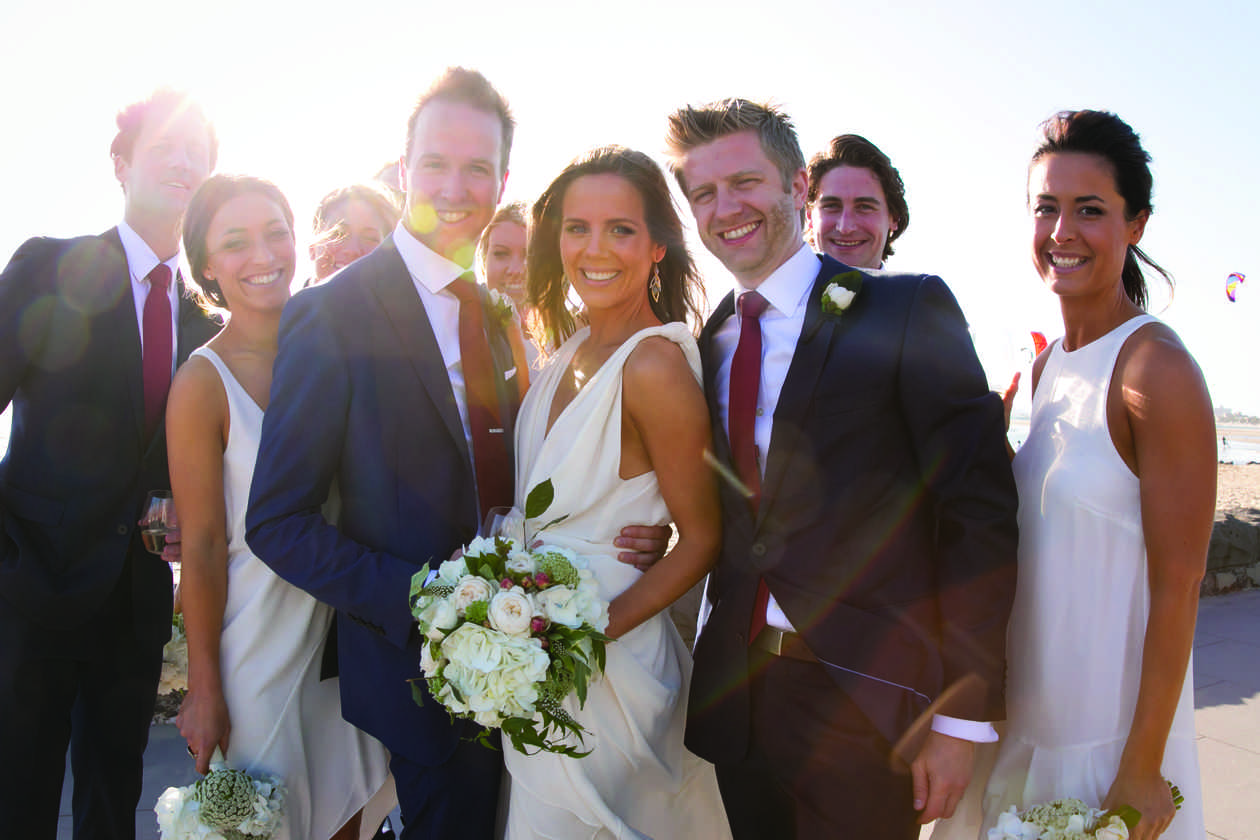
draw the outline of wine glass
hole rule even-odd
[[[146,550],[160,556],[165,548],[169,535],[179,533],[178,521],[171,492],[164,490],[150,491],[147,497],[143,515],[140,521],[142,541]]]
[[[524,545],[524,518],[519,509],[507,506],[491,507],[487,512],[478,535],[485,538],[492,539],[499,537],[514,540],[519,544]]]

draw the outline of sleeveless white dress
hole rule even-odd
[[[360,836],[371,837],[392,805],[392,783],[386,789],[388,753],[379,742],[342,719],[338,679],[319,680],[321,657],[334,610],[280,578],[250,551],[245,541],[245,518],[251,482],[264,413],[215,352],[204,346],[192,352],[213,364],[221,378],[229,408],[229,433],[224,455],[224,494],[228,536],[228,587],[221,638],[220,669],[231,725],[227,764],[247,772],[266,772],[282,777],[287,789],[285,818],[274,840],[326,840],[371,799],[373,805],[365,812]]]
[[[607,671],[592,683],[583,709],[570,697],[564,705],[587,731],[583,745],[594,750],[580,760],[543,752],[526,756],[504,743],[504,759],[512,781],[506,833],[508,840],[536,838],[641,838],[702,840],[730,837],[713,767],[683,748],[691,656],[667,614],[662,612],[607,646]],[[516,426],[517,499],[548,478],[556,490],[553,503],[532,528],[561,516],[568,517],[541,534],[544,540],[571,548],[588,558],[604,599],[612,600],[642,574],[616,559],[615,537],[626,524],[666,524],[671,520],[653,472],[622,480],[620,476],[623,365],[636,345],[649,336],[663,336],[680,345],[699,381],[700,365],[696,343],[684,324],[674,323],[637,332],[616,351],[565,408],[548,434],[547,421],[557,387],[576,350],[590,332],[584,328],[568,340],[529,388]]]
[[[1098,808],[1114,780],[1136,705],[1150,598],[1138,481],[1114,449],[1106,419],[1106,400],[1116,361],[1124,342],[1139,328],[1157,319],[1140,314],[1090,344],[1068,352],[1058,340],[1051,348],[1033,400],[1030,433],[1012,463],[1020,497],[1018,583],[1008,634],[1008,726],[984,797],[986,829],[1012,804],[1020,809],[1070,795]],[[1162,775],[1180,787],[1185,799],[1163,840],[1203,840],[1204,828],[1194,723],[1192,668],[1187,669],[1165,752]]]

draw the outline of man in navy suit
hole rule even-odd
[[[162,410],[173,369],[219,329],[186,294],[178,274],[180,225],[188,199],[213,168],[218,148],[214,130],[197,105],[175,91],[163,90],[121,111],[111,153],[124,196],[124,221],[104,234],[65,240],[37,237],[21,245],[0,277],[0,404],[13,406],[9,449],[0,467],[0,734],[0,832],[9,837],[54,838],[68,742],[74,778],[74,838],[134,838],[142,765],[161,666],[161,650],[171,630],[172,582],[168,564],[143,550],[136,527],[147,491],[169,487]]]
[[[409,580],[422,564],[442,562],[474,535],[489,506],[512,504],[511,427],[523,388],[523,351],[512,353],[512,324],[484,307],[484,292],[465,277],[479,238],[503,191],[514,125],[505,101],[480,73],[453,67],[423,93],[411,115],[402,165],[406,199],[403,219],[385,243],[326,282],[294,296],[284,311],[269,408],[265,418],[247,520],[249,546],[278,574],[336,608],[343,715],[388,746],[404,823],[403,838],[492,838],[502,765],[499,754],[471,740],[473,723],[451,721],[445,709],[428,695],[420,708],[413,700],[413,686],[421,687],[420,640],[408,607]],[[480,341],[489,345],[498,407],[491,427],[479,421],[462,318],[471,306],[483,310]],[[334,487],[342,504],[336,526],[325,519],[320,508]]]
[[[700,339],[717,456],[735,477],[723,487],[724,548],[708,583],[690,696],[687,744],[714,764],[736,838],[809,837],[916,838],[920,823],[951,814],[969,779],[974,742],[996,738],[989,722],[1002,718],[1006,625],[1015,581],[1016,493],[1004,445],[1002,405],[987,385],[956,302],[939,277],[860,271],[814,253],[801,240],[807,173],[791,121],[773,108],[737,99],[678,111],[669,119],[671,164],[706,245],[734,275],[738,289],[721,301]]]

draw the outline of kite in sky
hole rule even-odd
[[[1245,277],[1242,273],[1235,272],[1230,274],[1227,279],[1226,286],[1226,294],[1229,301],[1236,302],[1236,292],[1240,284],[1244,283]]]

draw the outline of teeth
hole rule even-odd
[[[738,228],[720,233],[718,236],[724,240],[729,241],[741,238],[755,230],[759,223],[757,222],[752,222]]]
[[[846,240],[831,240],[834,244],[840,247],[855,247],[863,244],[863,240],[854,240],[850,241]]]
[[[1077,257],[1057,256],[1052,254],[1048,257],[1052,265],[1059,268],[1072,268],[1077,267],[1085,263],[1085,258],[1081,257]]]
[[[461,221],[471,215],[469,212],[447,211],[439,211],[435,214],[443,223],[452,224]]]
[[[279,270],[263,275],[258,275],[251,277],[243,278],[242,282],[247,285],[256,286],[270,285],[280,279],[282,272]]]
[[[618,274],[618,271],[600,272],[593,272],[588,270],[584,270],[583,273],[587,279],[596,282],[604,282],[610,280]]]

